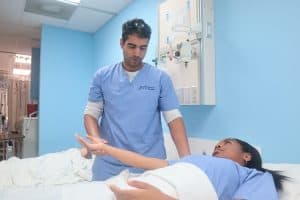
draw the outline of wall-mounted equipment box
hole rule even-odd
[[[213,0],[168,0],[161,3],[159,9],[159,42],[158,63],[161,68],[165,70],[171,77],[178,96],[179,100],[182,105],[216,105],[215,88],[215,59],[214,34]]]

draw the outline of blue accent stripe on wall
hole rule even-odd
[[[87,100],[87,93],[90,81],[94,72],[94,47],[92,34],[69,30],[46,25],[42,28],[41,58],[40,81],[39,130],[39,146],[40,154],[57,151],[77,146],[77,142],[75,141],[74,134],[79,132],[84,134],[83,121],[83,113]]]

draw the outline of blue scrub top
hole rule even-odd
[[[147,156],[165,159],[165,152],[162,134],[161,116],[160,112],[179,108],[179,104],[177,98],[171,79],[165,72],[155,67],[145,63],[131,82],[129,81],[128,76],[122,66],[122,62],[114,65],[103,67],[96,72],[91,85],[88,100],[92,102],[98,102],[102,101],[104,105],[103,110],[103,114],[100,123],[101,137],[106,140],[110,145],[136,152]],[[117,160],[109,156],[96,157],[93,167],[93,180],[103,180],[117,174],[125,168],[129,168]],[[141,172],[143,170],[131,168],[131,172]]]
[[[278,194],[277,194],[272,176],[270,173],[244,167],[233,161],[228,159],[214,157],[210,156],[200,155],[190,155],[192,156],[187,156],[175,161],[169,161],[169,165],[180,162],[185,162],[193,164],[201,169],[207,175],[211,182],[214,187],[219,199],[220,200],[245,199],[246,200],[278,200]]]

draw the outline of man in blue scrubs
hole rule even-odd
[[[166,158],[162,134],[161,115],[161,111],[167,123],[180,157],[190,154],[190,150],[188,145],[184,123],[180,113],[178,100],[170,78],[165,72],[149,64],[142,62],[147,50],[151,34],[151,28],[141,19],[133,19],[124,23],[122,27],[122,37],[120,40],[120,45],[123,51],[123,61],[115,64],[99,68],[95,74],[92,81],[89,93],[88,100],[84,114],[84,122],[87,133],[91,136],[97,137],[104,140],[111,145],[139,153],[149,157],[154,157],[162,159]],[[96,157],[93,167],[93,180],[104,180],[118,173],[127,168],[136,173],[142,172],[142,170],[130,167],[123,164],[116,159],[102,152],[102,155]]]

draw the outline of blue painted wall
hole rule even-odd
[[[39,153],[42,154],[49,152],[53,152],[73,147],[77,144],[74,138],[75,133],[84,131],[82,120],[84,107],[86,103],[86,96],[89,86],[89,82],[92,76],[95,62],[93,39],[92,34],[85,33],[44,25],[42,31],[41,54],[40,83],[39,116]]]
[[[284,2],[277,0],[247,0],[243,1],[229,0],[215,0],[215,9],[216,74],[217,106],[183,106],[181,110],[190,136],[215,139],[219,139],[230,136],[244,139],[262,148],[264,160],[268,162],[299,162],[300,149],[296,148],[299,139],[300,125],[297,116],[300,112],[300,95],[296,87],[300,85],[299,72],[300,61],[297,57],[300,51],[300,27],[297,26],[300,15],[297,10],[300,6],[299,0],[288,0]],[[137,0],[116,16],[92,37],[90,35],[46,26],[43,30],[42,46],[41,91],[40,97],[41,111],[41,142],[40,149],[58,149],[74,145],[73,133],[82,130],[82,112],[85,104],[89,83],[96,67],[120,61],[123,59],[119,44],[121,25],[125,20],[135,17],[142,17],[153,27],[153,35],[145,62],[150,62],[155,56],[157,49],[157,7],[161,0]],[[79,46],[88,49],[83,54],[78,52],[70,56],[69,51],[74,51]],[[62,77],[56,71],[63,71]],[[69,90],[71,84],[76,87]],[[76,61],[69,61],[71,57]]]

